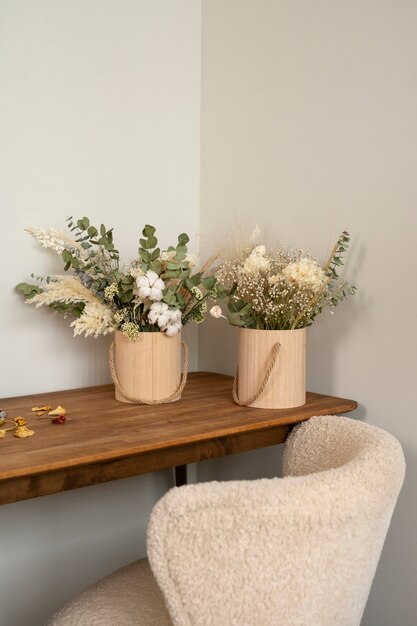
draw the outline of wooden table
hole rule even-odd
[[[231,392],[232,378],[218,374],[197,372],[190,374],[182,399],[174,403],[150,406],[125,404],[114,400],[114,385],[107,385],[0,400],[0,407],[7,410],[8,418],[25,417],[29,428],[35,429],[35,436],[19,440],[10,431],[0,442],[0,505],[167,468],[249,450],[282,443],[292,426],[315,415],[346,413],[357,407],[356,401],[307,392],[307,403],[299,408],[275,410],[240,407],[233,402]],[[37,418],[30,408],[47,404],[55,408],[59,404],[67,409],[67,423],[55,425],[49,420]],[[180,483],[184,480],[179,469],[177,477]]]

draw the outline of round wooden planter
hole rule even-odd
[[[126,338],[120,331],[116,331],[115,338],[113,363],[119,386],[115,383],[115,396],[118,401],[129,402],[160,403],[161,401],[172,402],[180,398],[182,389],[181,378],[181,333],[169,338],[164,332],[141,333],[138,341],[132,341]],[[128,399],[121,390],[133,399]]]
[[[302,406],[306,401],[306,328],[294,330],[281,330],[277,331],[267,330],[240,329],[239,346],[239,362],[237,382],[237,395],[235,399],[239,404],[243,404],[258,408],[288,408]],[[270,374],[266,384],[263,384],[269,370]],[[263,385],[264,389],[258,394]]]

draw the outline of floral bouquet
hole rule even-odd
[[[43,278],[32,275],[37,284],[20,283],[16,288],[26,296],[26,302],[38,307],[44,306],[73,318],[70,325],[74,330],[74,334],[97,337],[119,330],[129,339],[136,341],[142,332],[162,332],[169,336],[175,336],[185,324],[191,321],[200,322],[204,320],[208,298],[216,298],[215,276],[204,276],[209,264],[194,272],[197,259],[187,252],[189,237],[184,233],[179,235],[176,247],[170,246],[165,250],[159,249],[154,227],[148,224],[144,228],[139,243],[138,256],[125,268],[121,268],[119,254],[113,243],[113,229],[108,230],[102,223],[99,229],[91,225],[88,217],[75,221],[68,217],[68,227],[73,236],[54,229],[27,229],[38,242],[60,254],[64,264],[64,271],[72,273]]]
[[[217,291],[218,297],[227,299],[228,317],[231,324],[250,329],[273,330],[291,330],[304,328],[311,325],[318,314],[326,307],[336,307],[346,296],[355,294],[355,287],[346,282],[339,282],[338,268],[343,265],[343,256],[348,250],[350,237],[348,231],[343,231],[324,266],[320,266],[316,259],[300,250],[290,250],[282,248],[274,252],[267,252],[264,245],[258,245],[244,250],[233,260],[224,262],[219,268],[216,274],[218,280]],[[221,317],[223,313],[217,304],[210,310],[213,317]]]

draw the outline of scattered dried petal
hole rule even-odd
[[[26,425],[26,421],[23,417],[17,416],[19,417],[16,417],[14,421],[15,421],[18,426],[22,426]]]
[[[66,419],[64,415],[59,415],[61,416],[55,417],[52,419],[52,423],[54,424],[61,424],[65,423]]]
[[[36,416],[39,417],[43,415],[44,415],[44,411],[38,411],[37,413],[36,411]]]
[[[48,406],[50,405],[46,406],[38,407],[34,407],[30,410],[34,412],[41,411],[48,411],[52,410],[52,406]]]
[[[29,437],[34,435],[35,433],[34,431],[29,429],[26,426],[22,425],[24,426],[20,426],[14,431],[13,435],[19,438],[24,438]]]
[[[4,438],[6,434],[6,430],[2,430],[4,429],[0,430],[0,438]]]
[[[58,416],[62,416],[66,414],[66,412],[67,412],[65,408],[59,405],[54,409],[54,410],[49,412],[48,415],[50,416],[54,416],[54,415]]]

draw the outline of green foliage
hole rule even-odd
[[[33,297],[37,294],[42,293],[42,289],[39,286],[23,282],[16,285],[16,290],[23,294],[28,299],[32,298]]]
[[[161,288],[160,295],[163,303],[167,304],[170,310],[180,310],[182,325],[192,320],[199,322],[203,320],[207,306],[207,300],[214,299],[216,280],[215,276],[205,276],[203,272],[192,273],[187,245],[190,239],[186,233],[181,233],[177,238],[176,246],[170,246],[161,252],[154,225],[146,224],[142,230],[139,240],[138,256],[124,272],[120,267],[119,253],[113,241],[113,228],[108,229],[104,224],[93,225],[86,216],[79,219],[67,217],[67,225],[71,233],[63,250],[60,245],[55,248],[62,257],[64,272],[70,272],[78,278],[82,286],[90,291],[98,302],[112,310],[109,324],[121,329],[131,328],[130,336],[140,331],[153,332],[161,331],[154,320],[148,317],[152,304],[159,298],[140,297],[137,280],[151,270],[162,281],[166,288]],[[63,289],[71,289],[64,298],[62,293],[50,304],[50,298],[45,298],[45,305],[57,312],[77,318],[81,317],[85,309],[84,302],[72,302],[71,281],[64,283],[64,277],[58,277],[63,282]],[[21,283],[15,288],[29,299],[43,292],[42,286],[34,284]],[[35,277],[38,282],[49,282],[50,278]],[[75,301],[82,292],[81,286],[77,294]],[[147,280],[156,280],[153,274]],[[178,315],[171,318],[179,322]],[[47,232],[44,237],[50,236]],[[90,303],[89,297],[85,300]]]

